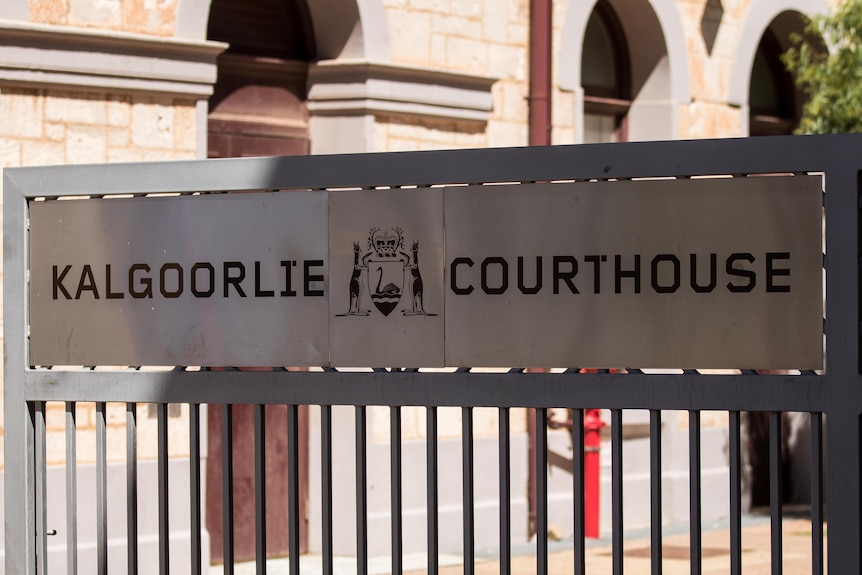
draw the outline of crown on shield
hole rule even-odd
[[[403,243],[403,236],[402,229],[398,227],[388,230],[382,230],[374,226],[369,232],[368,247],[374,251],[379,257],[392,258],[396,256],[398,249],[402,247]]]

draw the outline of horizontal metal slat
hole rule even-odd
[[[204,397],[211,403],[241,404],[245,403],[321,405],[426,405],[469,407],[549,407],[569,405],[615,409],[711,410],[728,411],[756,410],[801,411],[827,411],[829,387],[825,377],[814,375],[732,375],[668,374],[488,373],[390,372],[287,372],[160,372],[132,371],[115,372],[28,370],[25,374],[25,398],[36,401],[115,401],[193,403]],[[61,379],[68,385],[56,385]]]

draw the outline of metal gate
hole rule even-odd
[[[201,466],[190,465],[188,494],[178,498],[169,488],[170,408],[181,403],[188,412],[189,460],[201,460],[201,404],[221,404],[224,498],[232,494],[231,405],[254,404],[257,573],[265,572],[267,515],[264,450],[265,404],[287,405],[287,475],[290,573],[299,573],[299,534],[305,519],[299,515],[298,406],[319,406],[321,539],[324,575],[333,573],[333,406],[353,406],[355,417],[355,501],[357,573],[368,573],[367,408],[386,405],[390,412],[391,572],[403,572],[402,456],[401,417],[403,406],[425,407],[426,427],[427,572],[439,571],[439,513],[438,407],[458,407],[462,414],[463,557],[465,573],[473,573],[476,561],[474,492],[473,409],[495,407],[499,414],[499,550],[501,574],[512,572],[512,536],[511,485],[510,409],[535,408],[537,573],[548,573],[548,409],[572,409],[574,549],[576,574],[584,574],[584,409],[593,407],[611,410],[612,572],[622,574],[624,546],[622,416],[625,409],[649,410],[651,571],[662,572],[661,411],[678,409],[690,413],[689,454],[691,573],[702,572],[701,411],[727,412],[729,425],[730,573],[742,571],[741,414],[746,411],[769,411],[771,552],[773,574],[782,572],[782,497],[781,442],[782,412],[807,412],[811,423],[811,571],[824,572],[824,492],[829,496],[828,566],[830,572],[862,572],[862,506],[860,356],[859,172],[862,167],[862,136],[818,136],[311,157],[290,157],[148,164],[5,169],[4,175],[5,479],[6,573],[78,572],[78,510],[76,482],[76,403],[95,402],[96,564],[99,573],[108,572],[108,499],[106,423],[108,403],[125,404],[126,532],[124,570],[138,573],[142,559],[138,552],[138,403],[154,404],[157,427],[158,572],[170,571],[169,508],[179,502],[188,506],[190,570],[199,574],[206,568],[201,540]],[[462,366],[445,372],[400,368],[378,368],[361,372],[338,370],[213,371],[179,366],[169,369],[32,366],[29,360],[28,222],[30,203],[63,197],[211,193],[240,190],[365,189],[477,184],[769,175],[820,174],[824,185],[826,299],[824,329],[827,368],[821,372],[704,374],[694,370],[656,374],[633,368],[584,374],[576,366],[554,373],[535,373],[516,368],[494,374]],[[64,411],[65,433],[65,565],[49,564],[48,492],[46,412],[58,403]],[[232,504],[225,498],[224,570],[232,573]]]

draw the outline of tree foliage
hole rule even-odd
[[[806,99],[797,133],[835,133],[862,132],[862,0],[845,0],[828,14],[816,16],[808,23],[805,34],[793,36],[794,46],[783,55],[784,62]],[[820,39],[829,51],[823,49]]]

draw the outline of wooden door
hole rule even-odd
[[[266,509],[266,547],[268,558],[288,555],[287,438],[287,407],[274,405],[265,407]],[[254,503],[255,499],[253,405],[234,405],[232,416],[233,443],[234,551],[235,561],[249,561],[255,559],[255,526]],[[211,560],[214,564],[223,562],[222,441],[222,406],[211,404],[208,408],[208,456],[206,470],[207,492],[206,496],[207,526],[211,540]],[[308,406],[301,406],[298,411],[299,474],[300,520],[304,524],[307,513],[308,487]],[[300,528],[300,552],[306,552],[308,543],[307,529]]]

